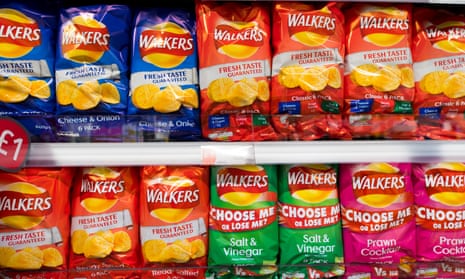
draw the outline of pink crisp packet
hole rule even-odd
[[[342,164],[340,168],[340,195],[343,225],[344,256],[347,266],[346,278],[398,278],[412,275],[415,258],[415,216],[413,189],[411,179],[411,163],[377,163],[353,164]]]
[[[415,193],[416,214],[417,256],[418,263],[417,278],[463,278],[465,271],[463,263],[465,258],[465,164],[457,162],[441,162],[426,164],[413,164],[413,178]]]

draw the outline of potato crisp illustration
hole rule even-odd
[[[145,61],[161,68],[173,68],[178,66],[188,57],[186,56],[178,55],[170,53],[162,52],[154,52],[144,56],[143,59]],[[180,35],[189,34],[189,31],[184,29],[176,23],[170,22],[162,22],[152,27],[153,30],[159,31],[162,33],[168,33],[176,34]]]
[[[100,102],[102,97],[100,93],[99,86],[97,81],[93,81],[91,82],[86,82],[78,86],[77,90],[74,91],[72,102],[73,107],[78,110],[88,110],[96,107]]]
[[[408,88],[412,88],[415,86],[414,75],[413,69],[410,67],[403,67],[400,69],[401,73],[401,85]]]
[[[321,66],[317,66],[306,69],[301,75],[299,81],[299,85],[303,90],[308,92],[315,91],[320,91],[324,89],[327,85],[328,83],[328,77],[326,68]]]
[[[207,90],[208,98],[214,101],[215,102],[226,102],[227,100],[228,93],[230,89],[234,84],[234,80],[230,78],[218,78],[220,79],[216,79],[210,83]]]
[[[99,60],[104,55],[104,50],[94,49],[88,49],[78,48],[79,44],[75,45],[63,45],[63,56],[68,59],[76,62],[83,63],[93,63]],[[92,16],[81,15],[73,17],[71,21],[67,22],[63,28],[63,33],[68,34],[80,34],[84,30],[101,29],[105,29],[106,27],[104,24],[94,19]]]
[[[7,267],[7,264],[12,255],[16,253],[15,249],[14,249],[11,247],[0,247],[0,267]]]
[[[234,85],[230,87],[227,97],[228,103],[235,107],[242,107],[252,105],[258,95],[258,86],[257,82],[253,79],[247,78],[235,83]]]
[[[392,91],[398,88],[401,84],[401,73],[400,69],[396,66],[385,66],[378,70],[372,81],[374,89],[381,92],[387,92]]]
[[[9,227],[17,229],[26,230],[34,227],[42,222],[46,218],[43,216],[38,216],[16,215],[9,215],[11,216],[6,216],[0,219],[0,223]],[[46,191],[45,190],[32,184],[24,182],[15,182],[1,187],[0,191],[11,191],[16,192],[22,194],[40,194]]]
[[[170,85],[159,91],[154,93],[153,102],[153,106],[154,110],[163,113],[169,113],[174,112],[179,110],[181,106],[181,102],[177,101],[176,94],[177,89],[182,90],[178,87],[170,86]]]
[[[58,82],[56,95],[58,104],[66,106],[71,104],[73,99],[74,99],[74,93],[78,86],[75,80],[66,80],[59,83]]]
[[[161,251],[167,246],[166,242],[160,239],[151,239],[153,240],[149,240],[144,243],[143,242],[142,250],[144,258],[150,262],[160,262],[161,260]]]
[[[265,102],[269,100],[270,96],[270,90],[268,82],[265,80],[259,80],[258,83],[258,90],[257,88],[258,93],[257,96],[258,100]]]
[[[288,66],[285,66],[280,68],[280,72],[278,76],[279,83],[285,87],[288,88],[295,88],[299,86],[299,82],[301,77],[301,75],[305,70],[305,68],[299,65],[292,65]]]
[[[446,71],[435,71],[429,73],[424,76],[423,77],[420,82],[420,88],[424,91],[430,94],[441,94],[443,91],[443,83],[444,85],[446,79],[449,77],[449,73]]]
[[[194,259],[202,257],[206,255],[206,248],[204,243],[201,239],[197,239],[191,242],[191,257]]]
[[[43,250],[43,266],[50,267],[57,267],[61,265],[63,265],[64,261],[62,256],[60,252],[55,248],[50,247]]]
[[[156,92],[160,91],[159,87],[153,84],[143,84],[145,85],[138,86],[132,93],[131,100],[135,107],[139,108],[140,109],[149,109],[153,107],[154,103],[154,96]]]
[[[174,243],[169,245],[168,245],[161,251],[160,256],[161,262],[166,263],[184,263],[189,261],[190,259],[190,251],[188,251],[182,247]]]
[[[95,234],[90,236],[85,240],[83,249],[85,258],[104,258],[111,254],[111,253],[113,249],[113,243],[112,243],[108,241],[103,237]]]
[[[447,97],[452,98],[460,98],[465,96],[465,76],[463,75],[457,74],[453,74],[448,77],[445,80],[443,84],[443,92]]]
[[[100,86],[100,91],[101,97],[103,102],[111,104],[116,104],[120,103],[120,97],[119,92],[115,85],[111,83],[102,83]]]
[[[43,258],[38,257],[35,255],[27,251],[22,250],[22,251],[17,252],[10,257],[7,263],[7,267],[10,268],[18,270],[33,270],[40,269],[42,266],[43,262]]]
[[[373,80],[376,75],[377,70],[378,72],[378,67],[374,64],[365,64],[355,67],[351,73],[351,78],[357,85],[364,86],[370,86],[373,84]]]
[[[71,246],[73,253],[78,254],[83,254],[84,252],[84,244],[89,235],[88,235],[87,231],[83,230],[76,230],[72,233],[71,238]]]
[[[31,82],[30,95],[37,98],[45,99],[50,97],[51,95],[50,89],[48,85],[45,81],[41,80],[34,80]]]
[[[25,55],[29,53],[33,48],[33,46],[29,46],[26,44],[9,40],[3,40],[0,44],[0,56],[7,58],[17,58]],[[0,11],[0,18],[7,21],[12,21],[16,25],[20,26],[24,25],[26,26],[29,24],[37,24],[34,20],[28,17],[24,14],[17,10],[9,8],[2,8]]]
[[[8,78],[0,80],[0,101],[7,103],[16,103],[21,102],[27,99],[29,95],[31,86],[30,81],[26,78],[12,76]]]
[[[327,68],[328,84],[331,87],[336,89],[341,87],[342,85],[342,80],[341,75],[338,68],[334,66],[332,66]]]
[[[126,252],[130,250],[132,245],[130,237],[128,233],[124,231],[119,231],[114,233],[114,238],[113,245],[114,243],[113,251],[116,252]]]
[[[177,91],[177,98],[181,103],[182,105],[187,106],[194,108],[198,108],[199,106],[199,101],[198,94],[196,90],[192,88],[188,88],[188,89]]]

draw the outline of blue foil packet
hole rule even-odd
[[[31,5],[26,2],[22,3],[0,1],[0,116],[20,116],[51,115],[55,113],[54,67],[55,61],[55,39],[57,20],[55,15]]]
[[[91,6],[73,7],[60,10],[60,17],[56,58],[56,68],[57,114],[124,114],[127,109],[127,97],[129,88],[128,73],[128,58],[130,42],[130,32],[131,12],[128,6],[124,5],[89,5]]]
[[[128,115],[156,116],[153,122],[149,116],[142,119],[128,117],[129,127],[136,129],[134,133],[156,133],[159,128],[168,133],[170,139],[184,139],[187,134],[190,140],[194,134],[200,136],[200,120],[198,74],[197,46],[196,31],[194,13],[186,10],[166,8],[150,9],[137,12],[134,21],[133,42],[131,62],[130,97],[128,101]]]

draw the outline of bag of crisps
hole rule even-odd
[[[341,220],[337,186],[338,182],[338,169],[336,165],[319,164],[307,165],[279,165],[278,188],[279,235],[280,255],[279,253],[280,273],[284,278],[291,277],[295,273],[306,271],[314,277],[328,278],[343,275],[344,271],[344,262],[342,246]],[[309,265],[306,269],[297,265]]]
[[[465,259],[465,233],[464,228],[465,194],[464,190],[465,164],[460,162],[439,162],[435,163],[419,163],[413,165],[413,178],[415,194],[416,213],[417,257],[418,262],[417,278],[457,278],[464,275],[463,265],[457,264]],[[443,263],[434,265],[438,262]]]
[[[55,99],[54,77],[55,51],[56,16],[51,13],[24,3],[9,2],[0,4],[0,20],[2,28],[0,32],[0,115],[18,116],[25,115],[49,115],[54,114],[56,106]]]
[[[271,114],[305,114],[326,113],[337,114],[342,112],[343,98],[343,65],[345,52],[344,45],[344,16],[335,2],[326,3],[321,5],[317,4],[300,2],[275,2],[273,6],[272,44],[273,48],[271,95]]]
[[[344,259],[347,264],[345,274],[349,278],[403,278],[407,276],[413,276],[416,246],[414,197],[411,178],[411,165],[407,163],[394,163],[376,162],[374,163],[348,164],[340,164],[340,180],[339,185],[343,230]],[[364,274],[368,274],[368,277],[360,277]]]
[[[261,114],[267,116],[270,111],[270,86],[269,82],[271,73],[270,17],[269,9],[264,3],[252,2],[247,4],[235,2],[204,2],[198,1],[196,5],[196,15],[198,35],[199,61],[199,80],[200,88],[202,133],[205,138],[216,140],[240,140],[235,131],[236,127],[228,121],[229,115]],[[245,131],[249,133],[253,132],[253,126]],[[218,136],[218,134],[227,135],[226,137]]]
[[[277,257],[279,248],[278,233],[277,188],[277,179],[276,166],[268,165],[244,165],[242,166],[217,166],[211,167],[211,198],[209,232],[209,251],[208,256],[209,272],[210,276],[238,276],[245,275],[253,277],[272,276],[277,272]]]
[[[416,116],[418,115],[423,134],[428,138],[436,139],[463,138],[462,115],[465,110],[464,64],[465,58],[465,37],[461,31],[465,22],[465,16],[452,9],[435,9],[427,7],[417,7],[415,11],[415,31],[413,45],[413,53],[416,91],[414,107]]]
[[[415,89],[411,48],[411,39],[413,26],[412,21],[412,4],[406,4],[378,3],[358,3],[351,5],[345,10],[346,28],[346,46],[344,87],[345,113],[350,114],[366,113],[370,114],[381,113],[412,114]]]
[[[138,206],[139,189],[138,178],[138,167],[110,167],[100,166],[98,167],[80,167],[72,189],[70,264],[71,269],[82,270],[81,275],[91,276],[109,274],[116,276],[118,271],[112,273],[108,270],[102,271],[101,268],[135,268],[139,266],[139,245],[138,241],[139,229]],[[76,279],[80,274],[72,274]]]
[[[175,278],[192,279],[204,277],[207,262],[208,242],[207,234],[209,197],[208,185],[209,177],[209,168],[200,166],[146,166],[141,168],[140,217],[140,241],[142,248],[143,266],[153,268],[144,273],[145,278]]]
[[[69,193],[74,173],[74,168],[31,168],[23,169],[16,173],[0,172],[0,263],[1,273],[10,278],[14,278],[21,270],[21,276],[32,278],[39,275],[43,278],[67,278],[65,272],[69,266],[67,258],[68,254],[69,214],[70,210],[67,198]],[[32,271],[44,271],[39,273],[32,273]]]
[[[128,117],[129,122],[143,121],[152,125],[135,126],[137,132],[145,134],[160,128],[165,128],[169,134],[169,139],[183,139],[187,137],[194,139],[200,137],[199,93],[198,82],[197,43],[194,13],[178,8],[158,8],[138,11],[134,20],[133,43],[131,61],[130,97],[128,101],[128,114],[142,114],[153,115],[157,117],[145,117],[141,119],[134,117]]]
[[[130,23],[132,16],[129,6],[121,5],[89,5],[91,6],[72,7],[60,10],[60,16],[55,68],[57,111],[57,115],[69,115],[65,117],[58,117],[58,134],[65,138],[76,138],[86,136],[98,136],[107,135],[106,127],[124,124],[121,119],[115,123],[113,119],[107,120],[105,115],[116,115],[108,117],[120,117],[127,112],[127,98],[129,90],[128,73],[128,59],[130,44]],[[117,134],[111,136],[116,137],[121,136],[121,127]],[[98,118],[87,115],[104,115]]]

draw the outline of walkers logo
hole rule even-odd
[[[337,174],[334,169],[326,165],[311,165],[307,166],[296,166],[289,169],[288,174],[288,180],[289,190],[294,198],[310,203],[318,203],[328,199],[337,197],[336,185],[337,183]]]
[[[119,172],[107,167],[94,167],[83,173],[83,174],[80,192],[81,205],[90,213],[101,213],[106,211],[113,207],[118,202],[118,194],[123,193],[125,189],[124,185],[125,181],[121,177]]]
[[[6,8],[0,9],[0,57],[11,58],[16,58],[21,57],[27,54],[35,47],[40,45],[41,41],[41,31],[36,22],[19,11],[17,10]]]
[[[193,54],[194,50],[194,41],[192,36],[188,30],[184,29],[176,23],[168,22],[163,22],[141,32],[139,40],[139,48],[143,60],[156,66],[163,68],[172,68],[180,65],[188,56]]]
[[[219,170],[217,174],[217,190],[218,194],[222,200],[238,206],[244,206],[249,205],[259,200],[259,199],[264,193],[268,192],[268,177],[265,171],[261,166],[249,165],[250,166],[226,167]]]
[[[239,59],[244,59],[254,55],[263,44],[267,34],[262,30],[253,22],[231,22],[227,24],[221,24],[217,26],[214,31],[214,37],[215,45],[219,52],[232,58]]]
[[[61,40],[63,56],[68,59],[80,63],[93,63],[99,60],[108,49],[109,51],[110,35],[106,27],[103,23],[96,20],[90,15],[82,14],[81,15],[74,17],[63,25],[62,36]]]
[[[32,184],[24,182],[17,182],[8,184],[0,188],[0,224],[13,228],[23,230],[27,230],[40,224],[52,211],[52,198],[46,190],[42,188]]]
[[[292,39],[305,45],[313,47],[323,45],[328,40],[330,36],[334,34],[336,29],[336,17],[332,15],[329,9],[325,6],[323,9],[309,12],[291,13],[288,16],[288,23],[289,33]]]
[[[434,47],[450,53],[461,53],[465,52],[465,23],[463,17],[456,17],[453,16],[449,17],[442,17],[436,22],[431,22],[429,21],[424,23],[424,28],[427,38],[432,42]]]
[[[424,175],[426,190],[431,199],[442,204],[450,206],[463,206],[465,203],[465,166],[463,163],[453,162],[441,162],[426,170]]]
[[[354,173],[352,179],[354,195],[357,197],[357,201],[368,206],[378,208],[384,208],[396,202],[400,202],[400,199],[405,191],[405,178],[399,173],[399,169],[387,163],[372,163],[355,172]]]
[[[193,210],[200,202],[200,191],[193,181],[187,178],[178,176],[171,176],[154,179],[148,186],[146,195],[148,207],[151,214],[154,217],[168,223],[177,223],[183,220],[190,215]]]
[[[403,40],[408,33],[409,35],[409,25],[408,12],[394,7],[370,7],[360,15],[359,26],[364,40],[378,46],[387,47],[395,45]]]

